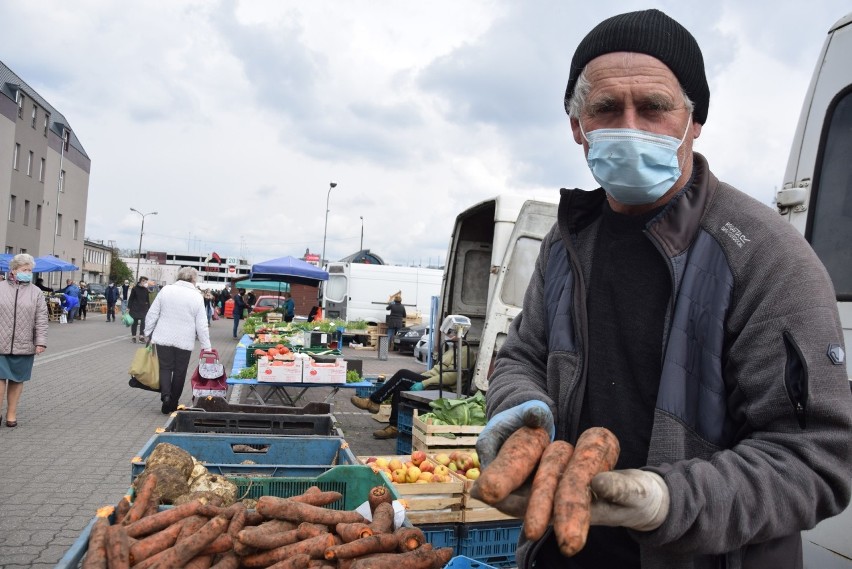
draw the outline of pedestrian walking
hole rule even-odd
[[[18,426],[17,408],[23,389],[23,383],[31,379],[35,355],[40,354],[47,348],[48,312],[43,292],[32,283],[32,272],[35,262],[30,254],[17,254],[9,263],[9,279],[0,282],[0,352],[0,409],[6,400],[5,426],[12,428]]]
[[[138,340],[144,341],[145,325],[145,319],[150,307],[149,293],[147,285],[148,281],[147,277],[141,276],[135,286],[131,289],[128,301],[128,309],[133,321],[131,329],[132,342],[137,343],[137,328],[139,333]]]
[[[233,337],[237,338],[239,322],[243,315],[243,312],[247,306],[244,299],[245,289],[237,289],[237,293],[233,297],[234,304],[233,307]]]
[[[85,282],[81,281],[79,285],[79,291],[80,289],[79,298],[80,302],[79,319],[82,320],[86,320],[87,316],[87,309],[89,298],[89,291],[87,286]]]
[[[106,314],[107,318],[107,322],[115,322],[115,308],[120,296],[120,292],[113,282],[110,282],[105,292],[105,296],[107,309]]]
[[[177,280],[174,284],[165,286],[157,295],[147,313],[144,334],[154,344],[159,362],[159,371],[162,413],[167,414],[176,410],[184,385],[191,354],[197,337],[203,349],[211,349],[208,323],[203,298],[196,287],[198,272],[195,268],[185,267],[178,272]]]
[[[126,314],[128,309],[129,295],[132,288],[130,285],[128,280],[124,280],[124,281],[121,287],[120,297],[121,301],[121,311],[122,315]]]

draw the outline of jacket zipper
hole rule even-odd
[[[15,293],[15,298],[13,316],[13,324],[12,329],[10,351],[10,355],[14,355],[15,336],[17,320],[17,303],[18,299],[19,289],[16,288]]]
[[[790,333],[785,330],[783,337],[787,358],[785,364],[784,380],[786,392],[791,403],[798,423],[801,429],[806,429],[806,417],[808,397],[808,377],[807,366],[800,350]]]

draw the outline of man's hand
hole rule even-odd
[[[594,496],[591,509],[591,525],[620,526],[642,531],[651,531],[658,528],[665,520],[669,510],[669,491],[663,479],[655,473],[636,469],[628,469],[601,473],[592,478],[591,486]]]
[[[541,427],[550,433],[551,441],[555,435],[555,427],[552,414],[547,404],[541,401],[532,400],[503,411],[492,417],[478,437],[476,445],[477,451],[481,465],[484,469],[496,456],[500,448],[508,437],[522,426]]]

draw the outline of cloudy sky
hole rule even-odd
[[[334,260],[360,249],[363,216],[363,244],[393,264],[443,263],[454,216],[464,208],[500,192],[555,198],[560,187],[595,187],[578,146],[574,145],[561,102],[575,45],[597,22],[616,13],[652,7],[660,8],[689,28],[703,49],[711,92],[709,118],[696,145],[719,177],[769,204],[782,181],[788,151],[807,85],[829,27],[850,10],[847,0],[690,1],[432,0],[428,2],[349,0],[260,1],[216,0],[0,0],[0,59],[65,115],[92,160],[85,236],[135,249],[141,220],[129,207],[159,215],[146,218],[144,249],[246,257],[252,262],[322,250],[327,197],[329,204],[326,256]]]

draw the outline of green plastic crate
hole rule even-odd
[[[399,495],[393,485],[382,475],[374,472],[370,467],[361,465],[340,465],[316,477],[249,477],[227,476],[228,480],[236,484],[238,489],[238,496],[254,499],[264,496],[288,497],[304,493],[310,486],[317,486],[324,491],[336,491],[341,493],[343,498],[326,507],[338,510],[353,510],[366,501],[370,490],[376,486],[386,486],[395,500],[399,499]]]

